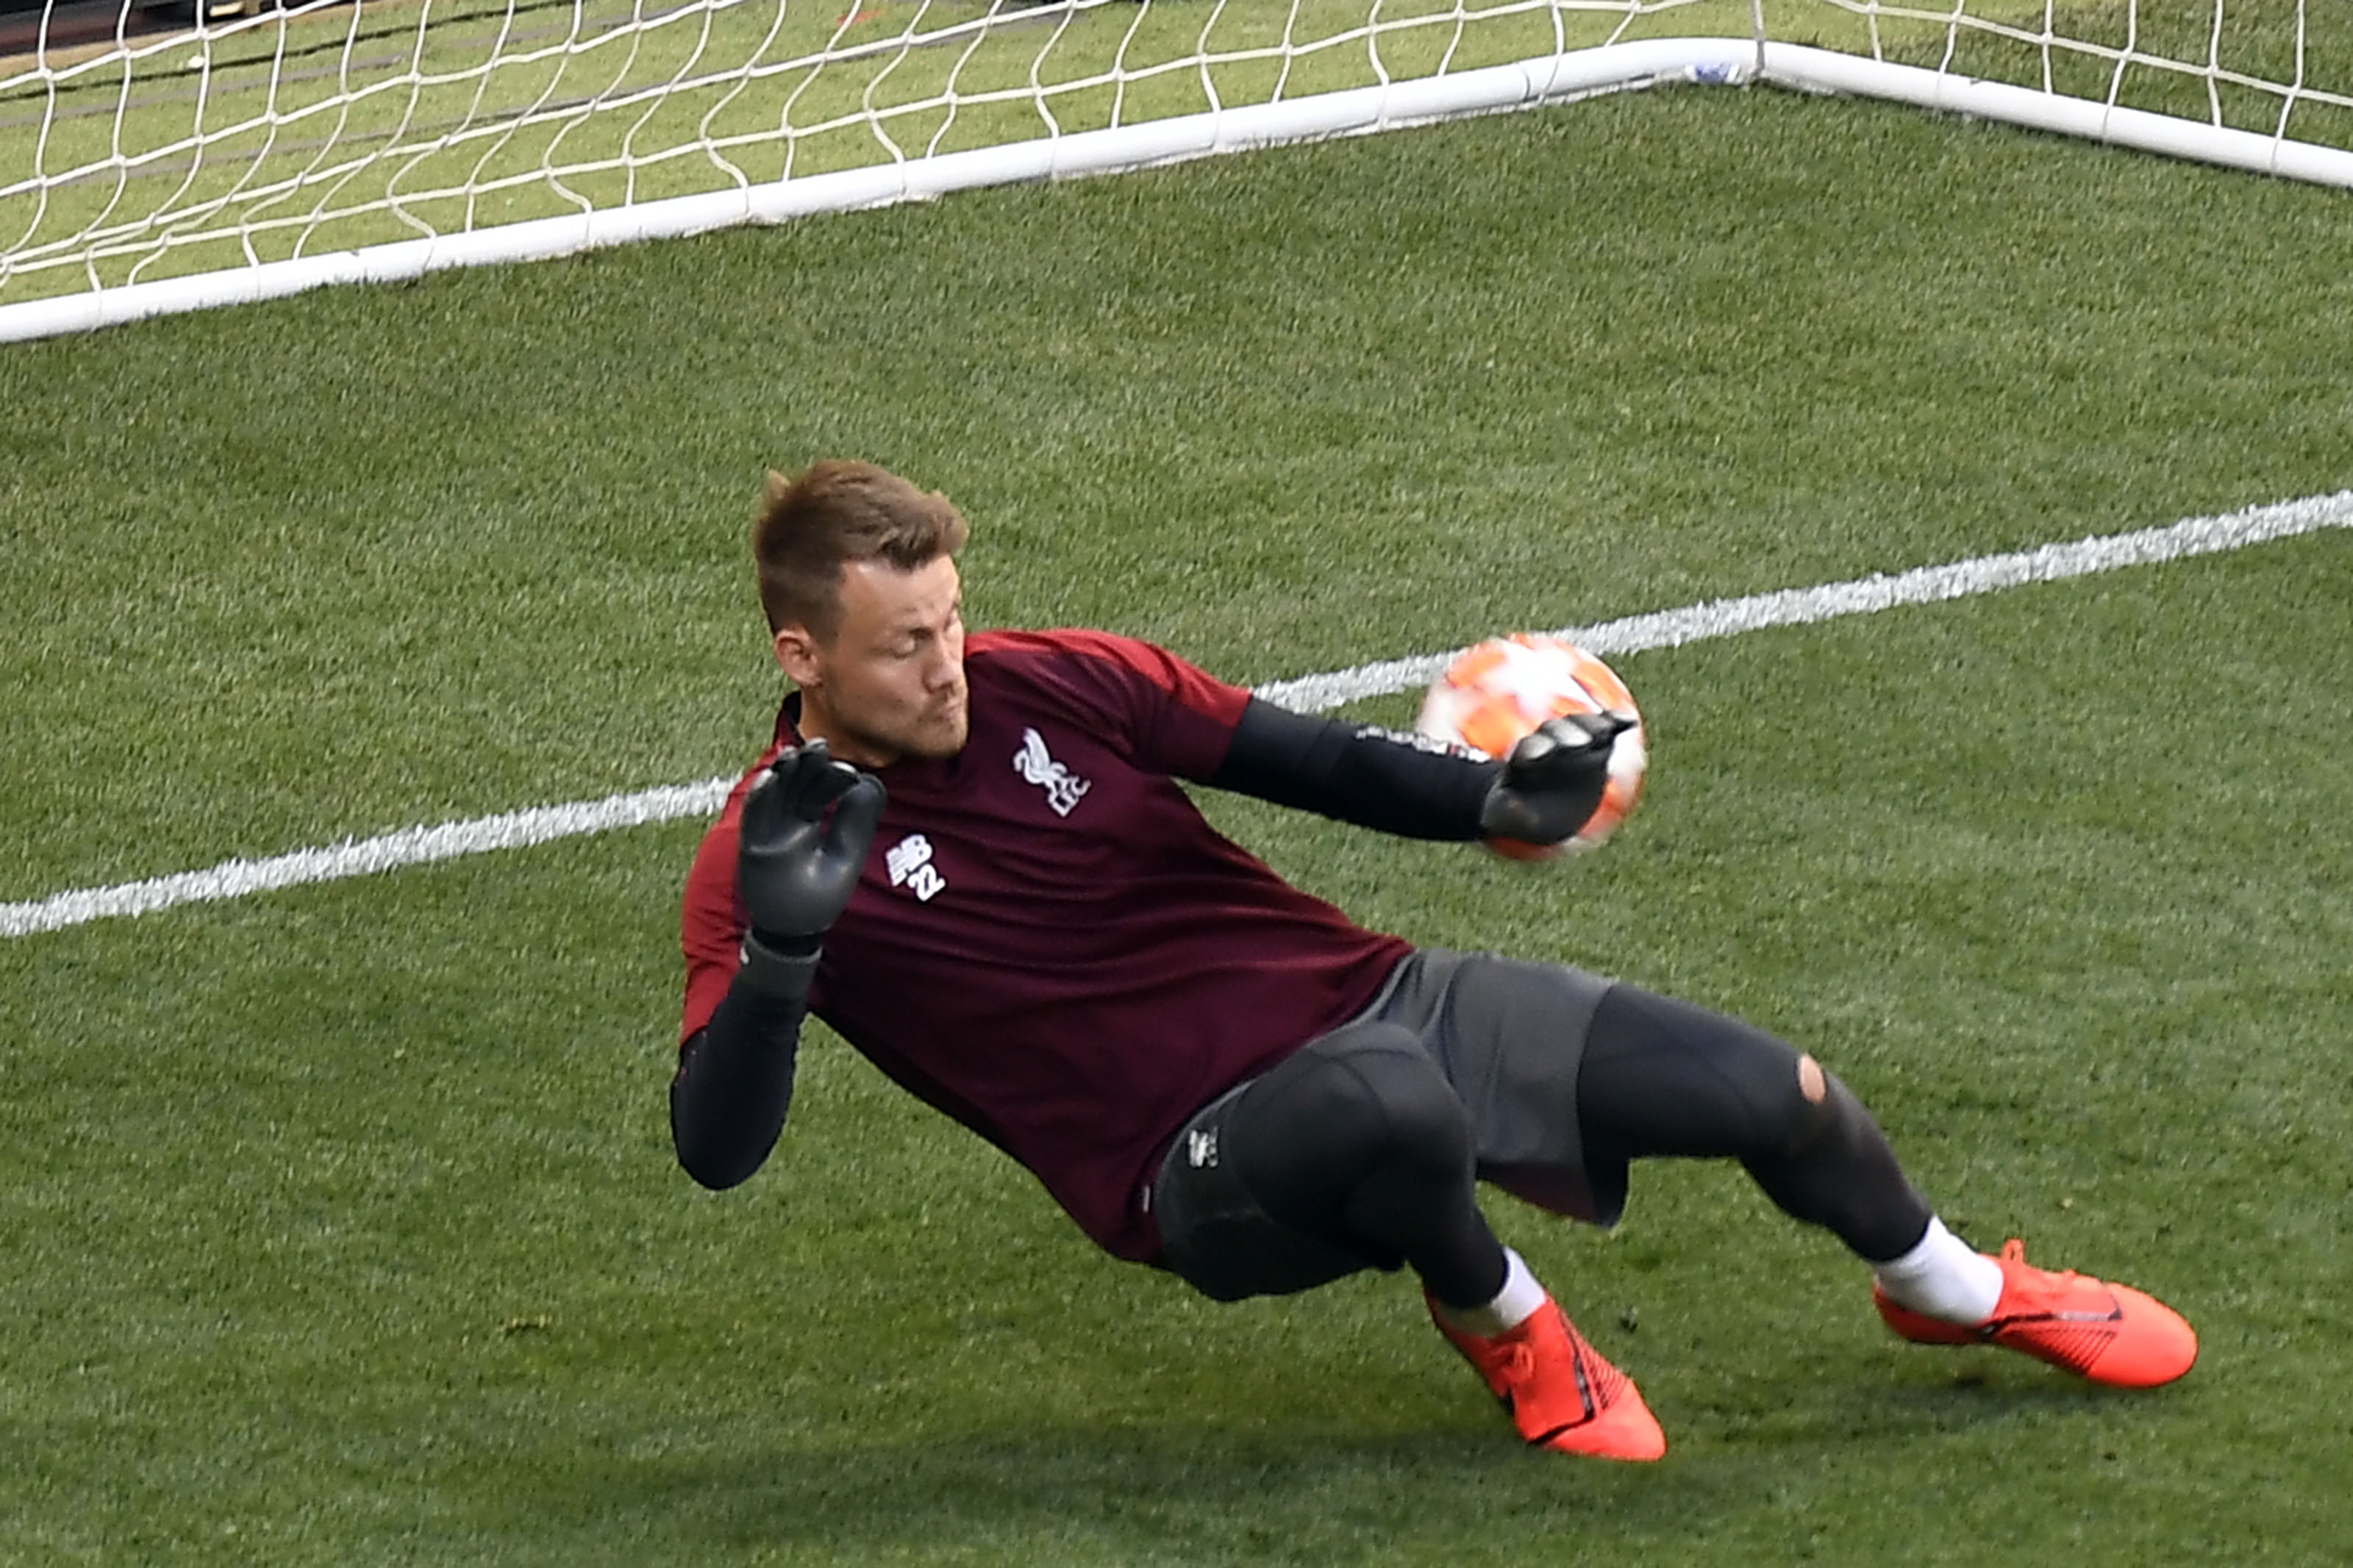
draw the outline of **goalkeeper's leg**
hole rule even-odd
[[[1659,1156],[1738,1159],[1783,1211],[1838,1234],[1908,1306],[1968,1321],[1989,1310],[2000,1282],[1995,1264],[1943,1230],[1862,1103],[1813,1059],[1751,1024],[1567,966],[1426,950],[1406,961],[1379,1016],[1416,1032],[1472,1110],[1481,1177],[1545,1208],[1608,1226],[1623,1211],[1630,1161]]]
[[[1650,1155],[1736,1157],[1785,1213],[1831,1229],[1873,1268],[1875,1304],[1892,1330],[1908,1340],[1938,1345],[1996,1344],[2049,1363],[2091,1380],[2119,1386],[2147,1386],[2182,1376],[2197,1357],[2196,1334],[2177,1312],[2141,1291],[2075,1273],[2049,1271],[2026,1264],[2022,1244],[2012,1241],[1998,1258],[1978,1253],[1947,1229],[1905,1177],[1886,1139],[1856,1098],[1815,1061],[1753,1026],[1622,984],[1607,993],[1593,1017],[1579,1073],[1578,1094],[1588,1167],[1609,1174],[1622,1194],[1625,1161]]]
[[[1929,1205],[1909,1182],[1886,1138],[1854,1095],[1813,1059],[1753,1025],[1620,983],[1605,994],[1593,1017],[1578,1074],[1577,1099],[1588,1170],[1621,1192],[1628,1161],[1651,1157],[1736,1158],[1784,1213],[1833,1231],[1860,1257],[1875,1264],[1900,1257],[1919,1242],[1933,1218]]]
[[[1525,1442],[1567,1453],[1644,1461],[1664,1453],[1665,1438],[1632,1384],[1579,1335],[1518,1257],[1499,1244],[1476,1205],[1476,1160],[1472,1116],[1414,1032],[1391,1023],[1363,1020],[1326,1035],[1196,1116],[1172,1143],[1155,1196],[1170,1264],[1205,1293],[1222,1299],[1300,1289],[1364,1267],[1415,1269],[1438,1327],[1504,1403]]]
[[[1155,1207],[1172,1266],[1205,1293],[1224,1300],[1298,1290],[1365,1268],[1412,1267],[1440,1300],[1482,1304],[1499,1290],[1507,1270],[1504,1253],[1477,1206],[1470,1120],[1447,1081],[1409,1033],[1390,1026],[1360,1022],[1321,1037],[1198,1113],[1175,1139],[1155,1187]]]

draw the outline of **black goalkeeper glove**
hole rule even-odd
[[[1602,712],[1550,719],[1515,744],[1482,803],[1479,827],[1484,837],[1537,845],[1556,845],[1577,834],[1598,808],[1609,781],[1608,767],[1616,737],[1636,722],[1618,713]]]
[[[739,977],[764,993],[789,1001],[807,997],[821,937],[849,904],[873,839],[887,795],[880,780],[830,756],[824,740],[814,740],[781,753],[747,793],[741,814],[736,885],[750,918]]]

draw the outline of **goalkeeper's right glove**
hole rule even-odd
[[[741,814],[736,885],[749,917],[738,979],[766,994],[792,1002],[807,998],[822,936],[849,904],[876,831],[887,794],[880,780],[830,756],[826,742],[819,738],[783,752],[747,792]]]
[[[1549,719],[1514,745],[1482,804],[1480,825],[1482,837],[1545,846],[1562,843],[1580,830],[1598,807],[1609,783],[1609,763],[1617,735],[1635,725],[1631,718],[1608,711]]]

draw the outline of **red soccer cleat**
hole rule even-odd
[[[1630,1378],[1610,1364],[1581,1337],[1549,1297],[1541,1309],[1517,1327],[1494,1338],[1482,1338],[1451,1327],[1430,1300],[1431,1317],[1441,1333],[1467,1358],[1510,1413],[1527,1444],[1569,1453],[1629,1461],[1657,1460],[1666,1452],[1665,1436]]]
[[[1890,1330],[1914,1342],[1945,1345],[1992,1344],[2016,1351],[2105,1385],[2143,1388],[2168,1383],[2188,1372],[2197,1357],[2197,1339],[2189,1324],[2171,1309],[2139,1290],[2076,1274],[2042,1270],[2026,1263],[2022,1240],[2010,1239],[1996,1259],[2003,1272],[2003,1288],[1993,1315],[1979,1325],[1963,1325],[1935,1319],[1896,1305],[1874,1284],[1874,1302]]]

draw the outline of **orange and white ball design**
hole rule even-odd
[[[1617,736],[1609,763],[1609,780],[1600,804],[1583,827],[1562,846],[1541,846],[1491,839],[1489,847],[1512,858],[1539,860],[1588,851],[1607,840],[1633,811],[1641,795],[1648,759],[1646,729],[1628,687],[1600,658],[1564,640],[1531,633],[1485,640],[1457,656],[1430,685],[1416,726],[1424,734],[1500,758],[1546,719],[1607,710],[1633,718],[1636,724]]]

